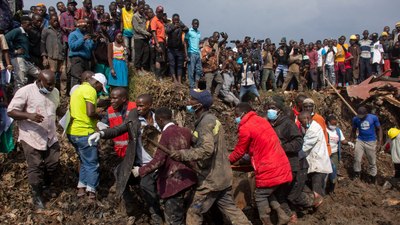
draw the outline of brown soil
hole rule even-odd
[[[97,202],[92,203],[77,198],[75,188],[78,178],[78,162],[75,151],[65,137],[59,136],[62,148],[60,173],[54,181],[51,190],[46,193],[47,210],[40,212],[35,211],[31,205],[30,189],[27,182],[26,164],[23,152],[19,149],[7,155],[0,155],[0,224],[125,224],[128,220],[119,201],[114,198],[113,189],[114,180],[112,170],[120,162],[113,151],[109,141],[102,141],[100,153],[101,176]],[[323,204],[315,211],[299,212],[299,224],[371,224],[390,225],[399,224],[400,198],[398,189],[383,190],[382,185],[393,176],[393,168],[390,156],[383,152],[378,152],[378,185],[373,185],[358,181],[349,180],[349,174],[352,169],[353,150],[345,148],[343,152],[343,158],[340,170],[341,177],[334,195],[327,196]],[[141,93],[150,93],[155,96],[154,107],[163,106],[168,106],[174,109],[175,117],[178,123],[192,128],[194,119],[185,113],[184,109],[188,94],[188,89],[168,82],[159,83],[145,76],[138,79],[132,79],[132,85],[135,91],[131,91],[131,101]],[[334,93],[327,91],[322,93],[307,93],[316,101],[319,111],[323,116],[334,112],[340,119],[339,123],[347,138],[349,136],[352,114]],[[235,200],[254,224],[261,224],[258,218],[257,210],[252,205],[252,199],[250,191],[249,174],[235,172],[234,187]],[[224,125],[228,149],[232,150],[236,141],[236,129],[233,119],[233,110],[217,99],[212,109]],[[367,102],[371,108],[375,109],[385,130],[400,122],[400,116],[399,109],[385,103],[378,107],[372,102]],[[135,224],[151,224],[144,202],[137,195],[137,214]],[[223,224],[213,215],[207,215],[207,224]],[[295,95],[291,93],[284,96],[287,102],[291,102]],[[357,106],[358,101],[350,101],[353,106]],[[264,98],[272,93],[263,93]],[[257,110],[263,108],[256,105]]]

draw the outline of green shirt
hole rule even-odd
[[[70,100],[70,105],[71,121],[68,128],[66,133],[71,135],[80,136],[86,136],[95,132],[97,120],[93,118],[87,117],[86,102],[89,102],[96,106],[97,100],[97,93],[95,89],[88,83],[84,81],[72,94]]]

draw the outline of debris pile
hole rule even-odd
[[[26,174],[26,164],[23,152],[19,149],[7,155],[0,155],[0,218],[1,224],[125,224],[128,219],[120,202],[114,198],[114,181],[113,170],[120,160],[115,154],[110,141],[102,141],[100,153],[100,183],[98,195],[98,200],[94,203],[89,203],[84,199],[79,199],[76,195],[76,189],[79,161],[73,148],[65,137],[59,137],[62,148],[60,173],[54,181],[49,193],[45,193],[48,210],[38,212],[33,210],[31,206],[31,197]],[[390,156],[382,151],[378,153],[377,161],[378,167],[378,186],[351,181],[348,175],[352,170],[353,149],[344,148],[343,153],[343,158],[340,169],[340,178],[335,194],[327,197],[322,206],[315,212],[303,215],[299,214],[299,224],[397,224],[400,207],[398,189],[385,189],[381,186],[394,174]],[[170,107],[174,112],[174,117],[178,124],[193,128],[194,117],[185,113],[189,91],[187,87],[176,85],[168,81],[161,82],[146,76],[132,78],[131,82],[132,88],[130,100],[134,100],[139,94],[148,93],[154,95],[154,108],[162,106]],[[371,87],[366,98],[357,98],[353,93],[361,93],[360,91],[340,90],[340,93],[353,108],[357,108],[360,103],[367,105],[380,119],[385,131],[390,127],[398,125],[400,121],[399,105],[397,105],[399,88],[394,85],[388,86],[380,85],[375,88]],[[339,124],[348,139],[351,129],[351,120],[354,115],[333,90],[326,90],[322,92],[307,92],[306,94],[314,99],[319,113],[324,116],[334,113],[339,119]],[[254,224],[261,224],[258,218],[257,210],[252,203],[250,176],[246,173],[234,172],[234,196],[237,203]],[[234,120],[233,109],[218,100],[214,100],[212,110],[224,126],[228,151],[232,150],[236,142],[236,126]],[[150,224],[148,213],[141,198],[137,194],[135,224]],[[287,104],[293,101],[297,93],[288,93],[284,95]],[[208,217],[206,224],[222,224],[212,217]],[[263,98],[276,93],[263,93]],[[261,112],[263,105],[254,105]],[[133,188],[138,192],[137,187]]]

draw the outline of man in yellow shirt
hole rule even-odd
[[[134,63],[134,48],[133,29],[132,20],[134,15],[134,11],[132,7],[132,3],[130,1],[126,1],[124,6],[126,7],[122,8],[121,15],[121,25],[124,42],[126,49],[128,49],[128,53],[130,57],[130,61]]]
[[[338,86],[345,86],[344,81],[346,76],[345,61],[345,56],[349,45],[344,43],[346,39],[345,36],[341,36],[338,40],[338,42],[337,47],[336,45],[337,51],[335,57],[335,61],[336,65],[335,70],[337,81]]]
[[[100,73],[97,73],[89,78],[87,82],[83,82],[80,86],[75,89],[71,95],[70,102],[70,107],[71,121],[66,132],[69,140],[76,150],[79,156],[80,162],[80,167],[78,187],[78,196],[81,197],[85,196],[87,191],[90,199],[95,199],[96,188],[99,182],[99,168],[97,146],[95,145],[89,146],[88,142],[88,138],[95,130],[98,116],[96,112],[97,93],[102,91],[107,92],[106,87],[107,81],[104,75]]]

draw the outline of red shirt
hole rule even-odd
[[[347,60],[346,62],[345,60],[345,69],[351,69],[352,68],[351,64],[351,60]],[[351,57],[353,55],[349,52],[346,52],[345,57],[345,59],[347,59]]]
[[[150,28],[151,26],[151,30],[156,32],[156,36],[159,43],[165,43],[166,39],[166,34],[165,29],[164,22],[161,20],[156,16],[151,20]]]

